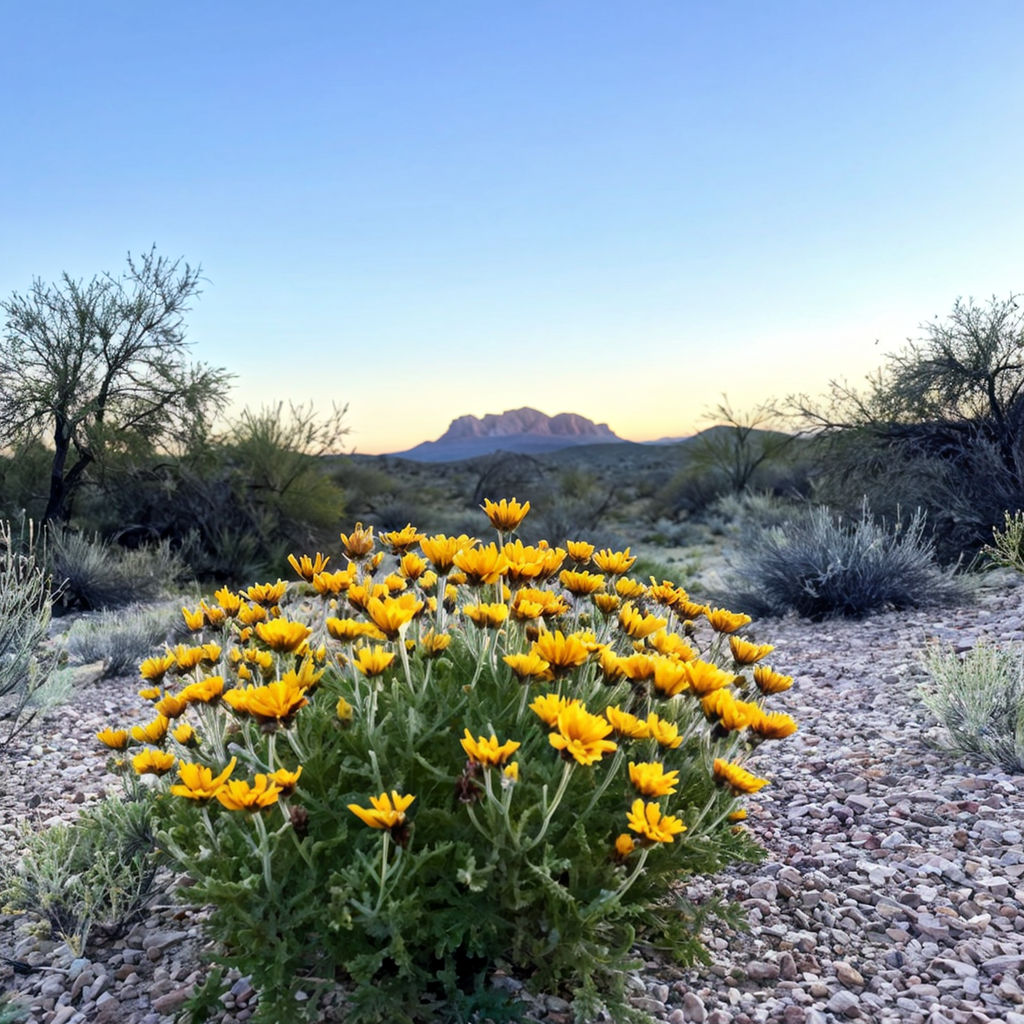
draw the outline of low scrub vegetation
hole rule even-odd
[[[68,633],[65,643],[69,658],[74,662],[85,664],[102,661],[104,666],[103,673],[105,677],[112,677],[135,671],[138,664],[156,646],[169,638],[180,618],[177,606],[162,605],[154,607],[131,607],[115,611],[102,611],[95,616],[77,621]]]

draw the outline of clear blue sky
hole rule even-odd
[[[584,414],[635,440],[689,432],[723,391],[740,407],[795,390],[821,391],[833,375],[857,379],[961,295],[982,298],[1024,289],[1024,3],[1013,2],[601,2],[192,2],[3,2],[4,54],[0,64],[0,294],[27,290],[33,279],[121,270],[126,252],[149,248],[202,264],[208,282],[188,321],[196,356],[237,373],[236,403],[257,406],[280,399],[348,402],[352,445],[366,452],[396,450],[439,435],[453,416],[529,406]]]

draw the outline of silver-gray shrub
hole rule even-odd
[[[1001,649],[981,641],[962,657],[936,648],[928,649],[923,660],[930,681],[918,688],[923,702],[946,730],[951,747],[999,765],[1011,772],[1024,772],[1024,652],[1020,649]]]
[[[732,554],[723,597],[734,607],[757,615],[781,615],[791,611],[815,621],[837,616],[858,617],[880,611],[960,603],[971,595],[964,577],[937,565],[932,544],[925,535],[925,517],[919,510],[907,520],[898,519],[892,523],[876,520],[864,505],[858,518],[846,518],[821,505],[797,510],[787,522],[748,532],[737,552]]]
[[[56,651],[46,649],[51,613],[51,581],[45,570],[37,563],[36,548],[31,530],[14,531],[9,522],[0,521],[0,750],[43,707],[56,671]]]
[[[175,636],[176,621],[181,620],[180,605],[167,603],[152,607],[135,606],[116,611],[102,611],[90,617],[79,619],[68,632],[66,646],[69,657],[75,663],[84,664],[103,661],[103,677],[112,677],[134,672],[139,662],[152,654],[154,648]]]

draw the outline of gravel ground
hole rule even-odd
[[[940,734],[914,692],[923,675],[916,656],[929,641],[966,650],[980,637],[1024,643],[1024,581],[1007,573],[987,576],[976,604],[927,612],[890,613],[859,622],[806,623],[790,620],[758,622],[755,638],[777,644],[770,663],[796,677],[796,686],[772,704],[799,719],[797,735],[762,748],[752,766],[774,780],[751,801],[748,825],[768,852],[767,860],[689,885],[694,900],[724,894],[746,908],[750,931],[738,934],[720,925],[705,936],[714,964],[694,970],[654,961],[629,979],[637,1007],[666,1022],[823,1024],[852,1020],[917,1024],[1024,1024],[1024,779],[939,749]],[[30,1007],[32,1024],[99,1022],[168,1024],[202,973],[200,925],[195,911],[160,905],[121,940],[90,947],[85,958],[31,933],[26,920],[0,914],[0,953],[33,968],[20,974],[0,960],[0,988],[18,991]],[[135,680],[121,678],[81,687],[68,705],[35,724],[0,757],[0,839],[6,852],[17,847],[20,821],[39,827],[67,819],[117,785],[92,734],[137,709]],[[247,979],[236,980],[217,1019],[225,1024],[247,1020],[255,993]],[[567,1003],[554,997],[536,996],[529,1017],[564,1024],[572,1019]]]

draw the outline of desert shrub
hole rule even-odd
[[[17,1000],[14,996],[7,993],[0,993],[0,1024],[22,1024],[30,1018],[31,1010],[28,1005]]]
[[[137,606],[114,611],[103,611],[94,617],[77,621],[68,632],[65,643],[69,658],[81,664],[104,661],[103,677],[113,677],[134,671],[138,664],[155,646],[169,638],[180,617],[176,606],[151,607]]]
[[[848,519],[824,507],[810,507],[783,526],[768,527],[749,536],[744,547],[730,557],[731,573],[725,584],[729,598],[760,614],[779,615],[792,611],[813,621],[834,616],[858,617],[882,610],[945,604],[965,599],[967,592],[963,578],[936,565],[932,544],[924,537],[925,519],[920,510],[907,520],[890,524],[873,518],[864,505],[858,518]]]
[[[980,552],[981,557],[992,566],[998,567],[1011,568],[1019,572],[1024,572],[1024,512],[1017,510],[1011,515],[1009,511],[1004,512],[1004,521],[1002,531],[997,526],[992,529],[993,538],[991,544],[985,545]]]
[[[60,699],[59,674],[56,670],[57,652],[45,646],[50,623],[52,591],[50,578],[37,561],[37,548],[30,523],[15,531],[9,522],[0,521],[0,724],[0,750],[40,710]]]
[[[933,648],[926,652],[923,660],[930,681],[920,688],[921,699],[946,730],[952,748],[997,764],[1011,772],[1024,772],[1024,651],[1000,649],[981,641],[963,656]]]
[[[723,495],[707,509],[706,518],[718,522],[720,532],[735,539],[742,546],[753,535],[768,529],[784,526],[805,508],[805,504],[792,498],[780,496],[769,491],[749,491]]]
[[[24,850],[17,859],[9,849],[0,863],[0,895],[12,907],[38,916],[77,953],[84,951],[93,932],[116,938],[137,921],[154,895],[159,858],[154,841],[150,803],[109,797],[83,812],[73,824],[54,825],[38,833],[26,826],[22,836]]]
[[[100,538],[69,530],[53,530],[48,537],[48,562],[54,577],[60,584],[60,600],[65,606],[86,609],[114,608],[153,600],[164,595],[187,575],[188,569],[183,559],[172,549],[168,541],[133,549],[122,548]]]
[[[150,793],[162,823],[158,844],[193,881],[184,898],[212,907],[205,925],[218,944],[216,961],[252,977],[261,990],[256,1020],[278,1024],[315,1017],[324,992],[343,989],[346,1020],[465,1020],[516,1014],[487,983],[496,969],[517,974],[538,990],[571,996],[579,1020],[591,1020],[609,1006],[615,1020],[628,1019],[623,972],[654,948],[685,963],[707,957],[698,937],[706,914],[727,908],[687,903],[678,881],[760,853],[740,819],[742,797],[766,783],[740,767],[762,740],[786,736],[797,726],[788,716],[763,711],[764,698],[792,681],[755,662],[771,649],[731,638],[750,618],[696,605],[672,582],[650,587],[626,575],[635,565],[624,551],[528,546],[512,540],[523,510],[514,502],[489,508],[499,544],[401,530],[378,538],[360,526],[342,538],[346,554],[338,566],[320,556],[289,559],[300,579],[221,592],[187,616],[198,630],[193,643],[142,663],[162,715],[131,733],[145,747],[128,760],[136,773],[161,777]],[[111,729],[98,738],[119,750],[129,742],[129,732]]]

